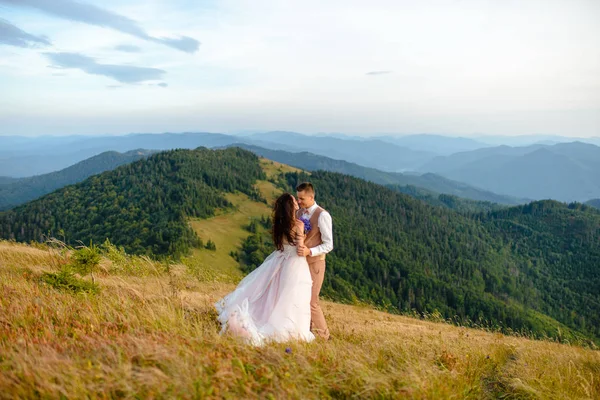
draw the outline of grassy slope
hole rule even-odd
[[[235,194],[227,194],[226,198],[235,206],[235,210],[221,210],[215,217],[207,219],[193,219],[190,223],[192,227],[205,244],[210,239],[216,244],[216,251],[211,251],[204,249],[196,249],[191,257],[185,259],[184,263],[201,273],[225,279],[229,277],[231,281],[238,281],[242,276],[238,262],[229,255],[231,251],[238,251],[243,241],[249,236],[249,232],[244,228],[253,216],[257,218],[270,215],[271,209],[268,205],[251,200],[247,195],[240,193]],[[274,175],[283,172],[290,172],[299,171],[295,168],[261,158],[261,164],[266,174],[268,179]],[[256,186],[268,203],[272,204],[276,197],[282,193],[282,189],[276,188],[270,181],[258,181]]]
[[[195,278],[185,266],[176,265],[167,270],[161,265],[141,259],[135,276],[130,274],[117,263],[103,260],[101,272],[96,278],[102,288],[99,295],[71,295],[37,283],[40,272],[52,270],[65,259],[46,249],[0,241],[0,398],[66,397],[71,398],[174,398],[347,398],[484,398],[598,398],[600,394],[600,352],[573,346],[532,340],[387,314],[369,308],[324,302],[324,309],[334,338],[331,342],[272,344],[258,349],[247,346],[230,337],[219,337],[212,303],[233,288],[235,284]]]

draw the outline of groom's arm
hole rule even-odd
[[[318,224],[321,235],[322,243],[319,245],[310,249],[310,256],[317,256],[322,254],[326,254],[333,250],[333,243],[332,220],[332,216],[326,211],[324,211],[319,215]]]

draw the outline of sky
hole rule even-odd
[[[600,136],[600,0],[435,0],[429,1],[365,0],[223,0],[0,0],[0,135],[124,134],[138,132],[234,132],[284,130],[306,133],[337,132],[363,135],[433,133],[451,135],[558,135],[578,137]]]

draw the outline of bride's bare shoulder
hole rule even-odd
[[[298,220],[295,221],[295,225],[294,227],[296,232],[303,233],[304,229],[304,223],[302,221]]]

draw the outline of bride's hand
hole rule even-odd
[[[303,245],[297,247],[297,252],[298,256],[303,257],[309,256],[310,254],[310,249]]]

